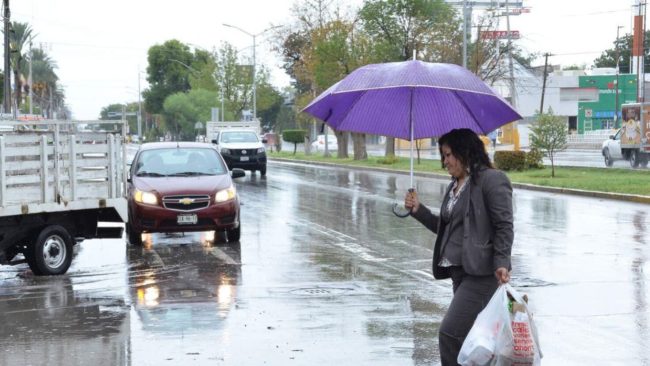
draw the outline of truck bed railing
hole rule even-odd
[[[126,175],[126,146],[123,144],[126,126],[124,121],[84,121],[84,125],[109,124],[118,124],[117,131],[95,132],[79,129],[79,122],[55,121],[29,122],[29,129],[24,129],[25,123],[1,121],[4,126],[13,125],[15,130],[0,132],[0,216],[16,212],[19,206],[22,213],[33,204],[47,205],[49,209],[58,206],[64,207],[74,202],[79,206],[79,201],[90,200],[94,202],[90,206],[100,205],[108,200],[125,197]]]

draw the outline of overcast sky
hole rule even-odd
[[[228,41],[245,52],[250,52],[252,38],[237,30],[224,27],[222,23],[232,24],[252,33],[258,33],[272,25],[288,23],[293,0],[236,0],[232,1],[196,0],[173,1],[169,0],[10,0],[12,21],[28,22],[36,33],[34,47],[43,47],[58,65],[58,74],[74,119],[98,119],[101,108],[110,104],[137,101],[138,89],[138,70],[145,72],[147,51],[150,46],[174,39],[208,49],[219,45],[221,41]],[[522,38],[517,42],[529,52],[550,52],[556,55],[549,60],[555,64],[590,64],[604,50],[613,46],[618,25],[622,25],[621,36],[631,31],[631,6],[635,0],[524,0],[524,5],[530,8],[530,13],[511,18],[511,29],[520,31]],[[280,63],[262,37],[258,37],[257,62],[276,69]],[[279,86],[287,86],[290,80],[279,71],[274,72],[273,82]],[[350,0],[349,5],[359,4],[361,0]],[[147,86],[142,74],[141,90]],[[505,30],[505,20],[501,28]]]

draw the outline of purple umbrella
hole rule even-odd
[[[303,110],[326,123],[336,130],[388,136],[409,140],[434,137],[438,137],[456,128],[469,128],[480,134],[485,134],[507,123],[522,118],[507,102],[475,75],[463,67],[454,64],[430,63],[414,60],[410,61],[366,65],[356,70],[318,96]]]
[[[521,119],[520,115],[501,97],[475,75],[463,67],[454,64],[430,63],[413,60],[409,61],[367,65],[357,69],[345,78],[332,86],[312,101],[303,111],[323,121],[336,130],[395,137],[411,141],[411,167],[410,171],[411,187],[413,187],[413,140],[425,138],[438,137],[454,129],[461,128],[468,128],[480,134],[486,134],[507,123]]]

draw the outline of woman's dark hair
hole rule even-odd
[[[476,133],[469,129],[455,129],[445,134],[439,138],[438,143],[441,156],[442,167],[444,168],[444,156],[442,152],[442,146],[447,144],[455,158],[459,160],[464,166],[468,168],[473,181],[477,178],[480,170],[484,168],[494,168],[486,151],[484,144]]]

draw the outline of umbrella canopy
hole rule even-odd
[[[414,60],[410,61],[366,65],[356,70],[318,96],[303,110],[326,123],[336,130],[388,136],[407,140],[437,137],[457,128],[468,128],[480,134],[485,134],[507,123],[522,118],[509,104],[474,74],[462,67],[454,64],[430,63]]]

